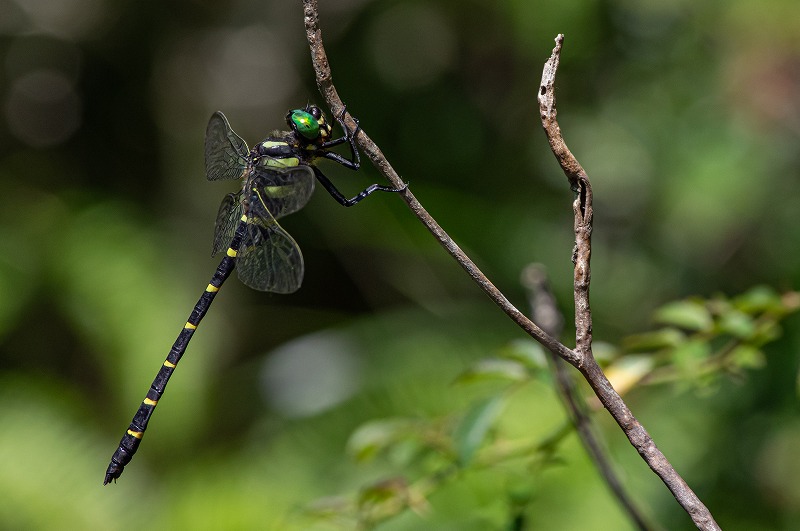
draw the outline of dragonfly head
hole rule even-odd
[[[306,143],[313,144],[322,144],[331,138],[331,125],[327,122],[323,112],[320,108],[314,105],[308,105],[303,109],[290,110],[286,117],[286,122],[294,133],[296,133],[299,139]]]

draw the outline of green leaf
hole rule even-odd
[[[655,321],[662,324],[675,326],[689,330],[700,331],[710,331],[713,325],[713,320],[709,311],[701,300],[683,300],[669,303],[659,308],[655,313],[654,317]]]
[[[502,410],[505,402],[504,395],[497,395],[487,399],[483,400],[474,405],[466,414],[454,432],[454,440],[459,461],[463,465],[469,464],[475,453],[484,441],[487,433],[492,426]]]
[[[782,330],[780,325],[776,321],[768,320],[759,323],[753,335],[749,338],[749,343],[757,345],[762,345],[775,340],[781,336]]]
[[[711,354],[711,347],[706,341],[698,340],[690,341],[679,347],[672,352],[672,360],[678,370],[684,374],[690,376],[698,372],[702,364]]]
[[[768,286],[755,286],[734,299],[734,303],[737,308],[745,313],[754,314],[758,314],[767,311],[781,311],[783,307],[782,297],[775,290]]]
[[[686,341],[686,335],[677,328],[669,327],[646,333],[632,335],[624,338],[623,343],[624,349],[629,352],[651,352],[669,348],[675,348],[682,344]]]
[[[408,436],[413,429],[414,423],[407,419],[385,419],[366,423],[358,427],[349,438],[347,445],[348,453],[358,461],[365,461],[373,458],[378,454],[384,451],[394,444]]]
[[[760,350],[750,345],[739,345],[730,353],[729,358],[732,364],[736,367],[746,369],[755,369],[763,367],[766,363],[764,353]]]
[[[514,382],[523,381],[529,379],[530,375],[525,365],[517,361],[504,359],[488,358],[476,362],[456,378],[456,383],[470,383],[481,382],[491,380],[508,380]]]
[[[399,505],[405,505],[405,499],[407,499],[408,483],[403,477],[392,477],[394,478],[385,479],[367,486],[360,491],[359,496],[359,506],[363,506],[367,504],[381,504],[390,501],[397,501]]]
[[[621,355],[621,351],[616,345],[602,341],[594,341],[593,344],[592,349],[595,360],[602,365],[605,365],[611,363]]]
[[[358,497],[359,520],[364,526],[363,528],[371,529],[378,523],[394,516],[406,509],[415,497],[412,493],[409,485],[404,477],[393,477],[369,485],[361,490]]]
[[[749,339],[756,333],[756,327],[751,316],[743,312],[731,308],[726,312],[720,315],[719,321],[721,330],[737,338],[744,339]]]
[[[498,354],[505,359],[518,362],[525,366],[529,370],[534,371],[548,368],[547,359],[543,347],[538,343],[529,339],[519,339],[512,342]]]

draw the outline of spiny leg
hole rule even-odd
[[[344,117],[347,109],[345,105],[337,119],[344,132],[344,136],[327,142],[323,143],[321,147],[322,154],[320,156],[336,162],[350,169],[357,170],[360,168],[360,155],[356,145],[355,140],[360,130],[360,124],[358,119],[351,116],[356,124],[356,127],[351,134],[344,122]],[[330,148],[346,142],[349,144],[352,158],[348,159],[336,153],[326,151]]]
[[[350,199],[346,198],[324,174],[317,167],[312,166],[314,172],[317,179],[330,195],[342,206],[349,207],[354,205],[376,191],[391,192],[402,192],[407,188],[407,184],[400,188],[396,188],[372,184]]]

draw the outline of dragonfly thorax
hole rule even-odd
[[[298,166],[301,162],[301,158],[302,152],[298,153],[298,149],[294,147],[285,141],[269,139],[256,145],[253,149],[251,153],[255,166],[260,167],[278,168]]]

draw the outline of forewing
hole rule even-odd
[[[254,169],[255,175],[252,183],[252,187],[259,197],[259,201],[268,212],[276,219],[295,212],[307,204],[314,190],[315,177],[312,169],[305,165],[284,168],[262,168]]]
[[[241,178],[242,174],[248,163],[249,150],[245,141],[232,130],[227,119],[221,112],[217,111],[212,116],[207,126],[205,144],[206,177],[209,181]]]
[[[237,258],[236,266],[240,280],[246,285],[257,290],[286,294],[296,291],[301,285],[304,273],[304,266],[302,254],[296,242],[278,223],[266,207],[260,200],[255,188],[251,193],[246,233]]]
[[[237,225],[241,217],[242,210],[240,198],[241,198],[241,192],[235,194],[231,193],[226,195],[220,205],[216,221],[214,239],[213,243],[212,256],[216,255],[218,252],[227,250],[233,237]]]

